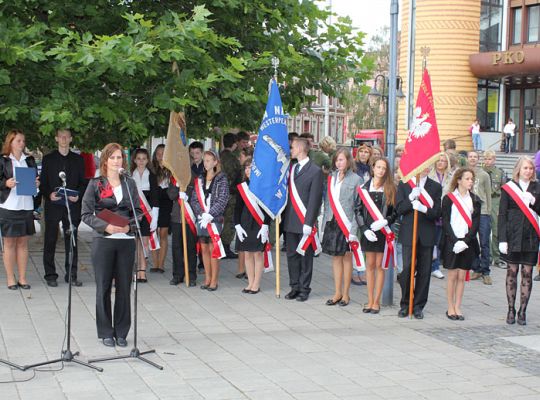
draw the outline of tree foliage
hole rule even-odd
[[[290,112],[311,100],[305,95],[306,89],[320,88],[329,95],[341,95],[337,91],[350,79],[360,82],[366,77],[371,64],[363,60],[362,43],[363,34],[352,29],[350,20],[341,18],[330,26],[325,26],[328,12],[319,9],[312,0],[228,0],[186,1],[126,0],[122,1],[96,0],[90,2],[67,0],[0,0],[0,124],[4,132],[13,126],[24,129],[31,145],[49,144],[57,127],[69,127],[74,131],[77,145],[88,150],[95,149],[112,140],[127,144],[139,144],[150,135],[161,136],[165,134],[169,110],[185,110],[190,136],[208,136],[214,127],[237,127],[249,130],[256,129],[261,119],[267,95],[268,81],[273,73],[272,56],[280,59],[278,79],[282,86],[283,103]]]

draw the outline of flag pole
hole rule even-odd
[[[410,280],[409,306],[408,314],[410,318],[412,318],[413,312],[414,291],[415,281],[415,267],[416,263],[417,241],[418,213],[418,210],[414,210],[413,223],[412,246],[411,257]],[[420,178],[420,174],[416,174],[416,181],[419,187]]]
[[[280,298],[280,222],[281,218],[279,214],[275,220],[275,226],[276,238],[275,242],[276,254],[276,272],[275,270],[276,276],[276,298]]]
[[[184,200],[182,199],[180,203],[181,207],[182,234],[183,255],[184,261],[184,274],[185,272],[184,278],[186,287],[189,287],[190,279],[189,274],[189,270],[187,248],[187,240],[186,236],[187,228],[186,230],[185,209]]]

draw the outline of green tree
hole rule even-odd
[[[185,2],[145,0],[129,1],[95,0],[91,2],[67,0],[0,0],[0,124],[3,132],[14,126],[24,129],[31,146],[50,144],[56,127],[71,127],[76,133],[76,144],[85,149],[95,149],[112,140],[127,144],[139,144],[150,135],[161,136],[166,133],[169,109],[186,111],[189,135],[210,136],[213,127],[238,127],[250,130],[256,129],[261,119],[267,95],[268,81],[273,72],[271,61],[273,56],[280,58],[278,79],[282,86],[282,97],[287,110],[292,112],[311,100],[305,93],[309,88],[321,88],[326,94],[342,96],[338,89],[351,79],[359,83],[366,77],[370,66],[363,60],[362,43],[363,34],[352,29],[350,19],[339,18],[330,27],[325,24],[329,12],[319,9],[313,1],[283,0],[214,0]]]

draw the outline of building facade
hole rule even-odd
[[[478,118],[482,128],[485,149],[499,150],[502,129],[508,118],[512,118],[517,126],[513,146],[516,151],[533,152],[538,150],[538,132],[540,128],[540,32],[540,0],[403,0],[401,11],[402,18],[400,71],[407,93],[406,101],[400,105],[398,126],[400,143],[404,141],[413,113],[421,77],[423,55],[428,47],[427,66],[431,76],[440,140],[455,139],[459,149],[470,149],[472,145],[469,128],[473,120]]]

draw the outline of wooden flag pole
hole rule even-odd
[[[409,317],[412,318],[413,312],[414,290],[415,284],[415,271],[416,261],[417,239],[418,213],[418,210],[414,210],[413,224],[412,243],[411,259],[410,278],[409,308]],[[416,181],[419,188],[420,185],[420,174],[416,175]]]
[[[276,254],[276,266],[275,270],[276,276],[276,297],[280,299],[280,228],[280,216],[276,216],[278,217],[275,220],[275,226],[276,238],[275,242]]]
[[[185,209],[184,200],[182,199],[180,203],[181,207],[182,234],[183,255],[184,261],[184,271],[185,273],[184,278],[186,287],[189,287],[190,280],[189,275],[188,254],[187,253],[187,240],[186,236],[187,228],[186,230]]]

